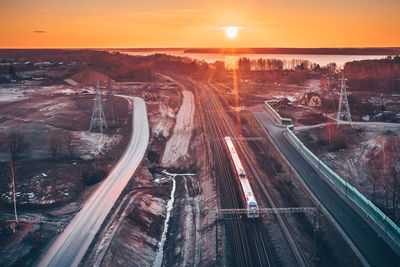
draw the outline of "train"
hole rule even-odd
[[[246,206],[247,214],[248,218],[254,219],[259,217],[259,208],[255,197],[248,179],[234,145],[230,137],[228,135],[225,139],[226,145],[229,151],[236,170],[236,177],[240,186],[242,198]]]

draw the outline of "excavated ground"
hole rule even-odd
[[[41,86],[33,83],[29,85],[2,85],[0,99],[0,132],[6,135],[11,132],[17,132],[23,135],[29,147],[17,162],[17,177],[16,181],[17,197],[17,205],[19,216],[23,221],[15,235],[9,229],[10,223],[6,221],[13,219],[10,185],[8,174],[8,163],[9,155],[6,147],[0,150],[0,218],[1,222],[0,265],[5,266],[29,266],[33,264],[40,254],[67,224],[79,209],[82,203],[98,185],[87,185],[82,178],[82,172],[100,167],[106,171],[110,169],[123,152],[130,137],[130,124],[127,100],[114,96],[115,113],[118,117],[118,124],[114,125],[108,121],[110,127],[106,134],[92,133],[87,132],[93,106],[92,87],[58,85],[52,86]],[[48,140],[49,133],[57,135],[57,143],[61,148],[55,156],[51,156]],[[72,139],[70,152],[64,138],[70,135]],[[104,102],[104,108],[107,120],[110,111],[109,106]]]
[[[161,264],[165,266],[192,266],[215,265],[215,233],[214,222],[211,218],[209,209],[215,206],[216,199],[215,188],[213,182],[207,173],[207,164],[204,160],[204,149],[203,134],[198,112],[194,107],[195,100],[191,91],[180,91],[187,89],[168,76],[160,75],[159,82],[147,87],[146,93],[159,94],[159,99],[147,102],[149,121],[152,135],[147,154],[140,169],[135,175],[131,190],[127,194],[127,198],[132,200],[125,210],[111,220],[110,227],[106,226],[83,266],[90,266],[101,263],[105,266],[148,266]],[[168,217],[166,211],[173,184],[172,179],[175,179],[176,187],[173,197],[173,205]],[[167,172],[175,174],[182,173],[195,174],[191,176],[177,175],[173,177],[163,172],[167,166]],[[182,142],[188,146],[184,149],[176,149],[176,144]],[[164,256],[155,264],[155,260],[160,251]],[[106,233],[111,233],[113,227],[118,227],[112,237]],[[160,245],[161,236],[165,230],[165,238]],[[169,218],[165,229],[164,224],[167,217]],[[118,222],[116,221],[124,215],[126,216]],[[182,96],[188,97],[183,100]]]

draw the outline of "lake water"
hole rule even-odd
[[[338,67],[342,67],[346,62],[362,60],[369,59],[381,59],[387,57],[382,55],[325,55],[303,54],[236,54],[232,55],[228,54],[206,53],[184,53],[182,49],[182,51],[170,50],[172,51],[165,50],[161,51],[135,52],[118,51],[130,55],[134,55],[143,56],[152,55],[157,53],[161,54],[165,54],[177,56],[188,57],[200,60],[203,60],[209,63],[212,63],[218,60],[224,61],[228,59],[228,60],[232,60],[232,57],[246,57],[250,59],[255,59],[264,58],[262,59],[272,58],[284,60],[300,59],[301,60],[308,60],[321,66],[325,66],[330,63],[336,63]]]

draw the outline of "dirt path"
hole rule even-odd
[[[175,125],[172,136],[168,141],[163,155],[161,165],[165,167],[169,167],[177,165],[179,159],[184,158],[188,156],[188,152],[189,146],[193,131],[194,123],[194,115],[195,109],[194,96],[192,92],[187,90],[183,90],[183,99],[182,104],[178,112]]]
[[[191,91],[185,90],[185,86],[168,76],[162,75],[164,77],[169,80],[174,81],[182,90],[183,97],[181,106],[178,111],[172,136],[168,141],[165,148],[162,159],[161,164],[164,167],[177,167],[181,164],[180,160],[185,160],[188,156],[189,146],[195,126],[194,121],[195,108],[194,95]],[[181,250],[182,266],[199,266],[200,260],[200,219],[200,208],[198,203],[200,198],[200,195],[191,196],[189,188],[198,188],[199,186],[196,181],[192,176],[188,177],[184,177],[184,194],[183,209],[182,233],[184,233],[183,242],[179,246]],[[154,266],[158,266],[160,262],[156,260]]]

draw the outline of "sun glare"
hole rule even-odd
[[[237,36],[238,32],[238,27],[226,27],[225,31],[226,35],[228,38],[233,39]]]

